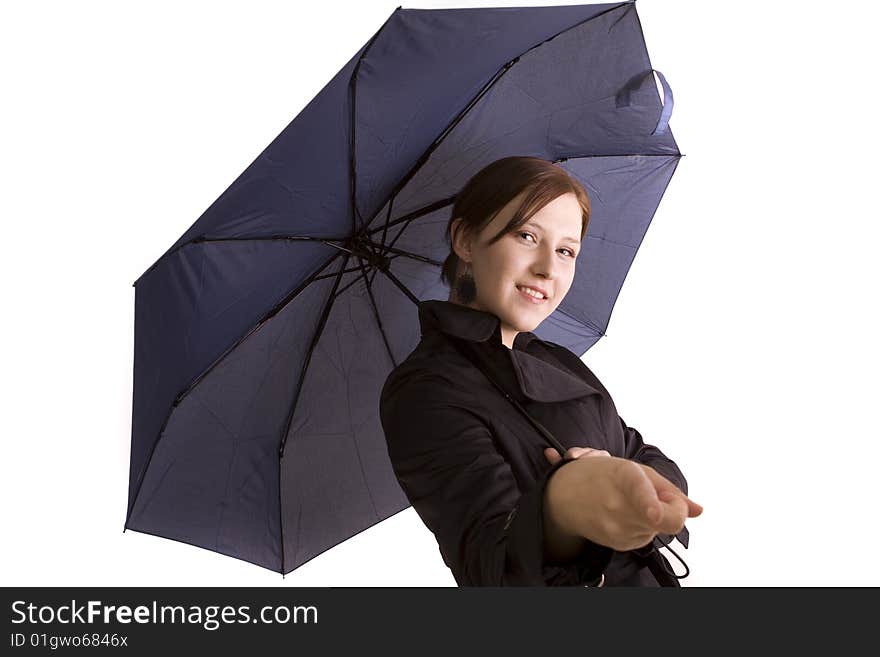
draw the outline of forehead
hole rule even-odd
[[[548,237],[561,240],[567,239],[576,243],[580,243],[582,224],[581,208],[576,196],[572,193],[566,193],[552,200],[532,215],[523,225],[537,229],[542,232]],[[501,210],[487,227],[493,233],[502,228],[509,222],[524,199],[526,193],[522,193],[513,199]]]
[[[582,212],[576,196],[572,193],[567,193],[553,200],[532,216],[526,223],[537,227],[550,236],[554,236],[559,239],[566,239],[579,244],[582,226]]]

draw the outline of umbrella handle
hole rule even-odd
[[[664,76],[659,70],[649,68],[646,72],[638,74],[629,80],[616,95],[616,108],[627,107],[631,106],[631,95],[634,90],[640,87],[644,80],[656,71],[663,89],[664,97],[661,113],[652,135],[657,135],[666,132],[673,108],[674,103],[672,91]]]

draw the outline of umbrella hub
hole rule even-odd
[[[390,265],[390,259],[380,252],[381,245],[377,244],[362,236],[351,239],[347,245],[352,255],[358,256],[364,260],[369,266],[377,268],[386,272]]]

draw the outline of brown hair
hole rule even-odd
[[[463,219],[456,228],[476,235],[491,222],[500,210],[519,194],[525,193],[523,200],[508,224],[488,242],[493,244],[506,234],[515,230],[547,204],[565,193],[574,193],[581,208],[582,220],[581,241],[586,234],[590,217],[590,202],[586,191],[580,182],[561,167],[545,159],[529,156],[510,156],[492,162],[472,176],[456,196],[446,231],[446,237],[450,244],[450,253],[442,266],[441,281],[451,286],[456,276],[460,260],[452,247],[452,223],[459,218]]]

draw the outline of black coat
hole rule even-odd
[[[501,343],[500,323],[496,315],[446,301],[431,300],[418,303],[422,339],[414,351],[389,376],[381,392],[380,414],[392,467],[410,503],[436,538],[442,556],[459,586],[554,585],[588,585],[604,572],[606,585],[658,586],[654,576],[635,555],[588,542],[582,554],[569,564],[551,565],[543,557],[543,491],[549,476],[567,460],[551,466],[543,452],[547,441],[466,357],[457,351],[444,333],[471,341],[490,364],[494,378],[566,447],[584,446],[607,450],[610,454],[648,464],[687,493],[687,483],[678,466],[621,419],[607,390],[577,355],[530,332],[518,333],[511,350]],[[676,537],[687,547],[688,535],[686,527]]]

